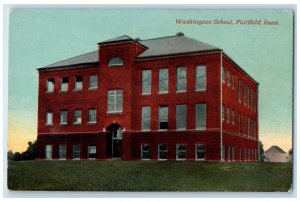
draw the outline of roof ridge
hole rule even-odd
[[[154,40],[166,38],[177,37],[184,37],[188,38],[189,37],[183,36],[174,35],[170,36],[159,37],[148,39],[143,39],[139,41],[145,41]]]

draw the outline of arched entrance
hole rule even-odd
[[[123,131],[120,125],[116,123],[113,123],[107,127],[108,134],[107,139],[107,151],[108,157],[110,156],[114,159],[120,159],[122,156],[122,141]]]

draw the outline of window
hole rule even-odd
[[[235,77],[233,73],[232,75],[232,79],[231,77],[232,85],[233,90],[235,87]]]
[[[222,120],[225,120],[225,113],[224,115],[225,107],[223,103],[222,106]]]
[[[231,149],[232,153],[232,158],[231,156],[232,161],[235,161],[235,147],[233,145]]]
[[[60,112],[60,124],[67,124],[67,110],[63,110],[61,111]]]
[[[80,159],[80,145],[73,145],[73,159]]]
[[[239,151],[239,161],[242,161],[242,148],[240,146]]]
[[[141,147],[141,159],[144,160],[149,160],[150,158],[150,144],[142,144]]]
[[[205,91],[206,89],[206,66],[197,66],[196,69],[195,88],[196,91]]]
[[[142,94],[151,94],[151,70],[143,70],[142,73]]]
[[[225,83],[225,70],[223,66],[222,65],[221,72],[222,78],[222,82]]]
[[[45,159],[47,160],[51,160],[52,158],[52,145],[45,145]]]
[[[46,125],[52,125],[53,123],[53,112],[51,111],[47,111],[46,114]]]
[[[247,101],[247,86],[248,85],[244,84],[244,105],[246,105]]]
[[[66,145],[59,145],[59,159],[66,159]]]
[[[176,144],[176,156],[177,160],[186,160],[186,145],[184,144]]]
[[[82,90],[82,85],[83,87],[82,83],[83,85],[83,76],[76,76],[75,81],[75,89],[73,90]]]
[[[88,159],[96,159],[96,145],[94,144],[90,144],[92,145],[88,145]]]
[[[196,104],[196,129],[205,130],[206,128],[206,104]]]
[[[88,111],[89,117],[89,123],[97,123],[97,110],[95,109],[91,109]]]
[[[256,137],[256,121],[254,119],[253,126],[253,135],[255,139]]]
[[[227,71],[227,85],[230,86],[230,73],[231,72]]]
[[[231,119],[233,126],[235,122],[235,112],[232,108],[232,121]]]
[[[68,77],[63,77],[61,80],[61,87],[60,91],[68,91],[68,84],[69,80]]]
[[[81,124],[81,110],[75,110],[74,113],[74,124]]]
[[[89,78],[89,89],[97,89],[98,87],[98,75],[91,75]]]
[[[168,154],[167,144],[158,144],[158,159],[161,160],[167,160]]]
[[[240,78],[238,81],[238,101],[241,102],[241,98],[242,92],[241,93],[242,89],[242,84]]]
[[[250,118],[248,116],[248,135],[250,138]]]
[[[168,106],[160,106],[159,109],[159,128],[160,130],[164,130],[168,129]]]
[[[222,154],[221,158],[221,161],[224,161],[225,159],[225,145],[222,145],[222,151],[221,156]]]
[[[181,130],[186,129],[186,105],[176,105],[176,129]]]
[[[231,153],[230,146],[228,146],[227,153],[227,161],[230,161]]]
[[[254,160],[257,161],[257,150],[255,148],[254,153]]]
[[[123,90],[109,90],[108,93],[108,112],[112,113],[116,112],[119,113],[117,112],[122,112],[123,98],[122,99]]]
[[[248,161],[252,160],[251,159],[250,147],[249,149],[248,147]]]
[[[248,85],[247,88],[247,103],[249,108],[250,99],[249,101],[250,95],[250,89]]]
[[[179,92],[185,92],[186,90],[186,68],[184,67],[178,67],[177,70],[177,86],[176,90]]]
[[[241,131],[241,115],[239,111],[238,116],[238,132],[240,135]]]
[[[142,107],[142,129],[143,131],[147,131],[150,130],[151,113],[151,107],[147,106],[149,107]]]
[[[47,92],[54,92],[54,79],[48,79],[47,82]]]
[[[196,144],[195,147],[196,156],[196,160],[205,160],[205,145],[203,144]]]
[[[111,58],[108,64],[108,66],[118,66],[123,65],[123,60],[119,57],[115,57]]]
[[[246,147],[244,152],[245,156],[244,161],[247,161],[247,149]]]
[[[159,69],[159,93],[167,93],[168,91],[168,69]]]
[[[227,121],[229,124],[230,120],[230,110],[228,106],[227,108]]]
[[[245,114],[244,116],[244,133],[245,137],[247,133],[247,118]]]

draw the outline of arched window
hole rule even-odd
[[[118,66],[123,65],[123,60],[119,57],[114,57],[110,59],[108,66]]]

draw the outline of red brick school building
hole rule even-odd
[[[185,36],[180,35],[143,40],[133,39],[127,36],[123,36],[98,43],[98,50],[58,62],[38,69],[39,75],[38,110],[38,124],[37,145],[38,159],[62,159],[93,159],[98,160],[111,159],[134,160],[163,160],[216,161],[258,161],[259,152],[258,143],[258,83],[239,66],[221,49]]]

